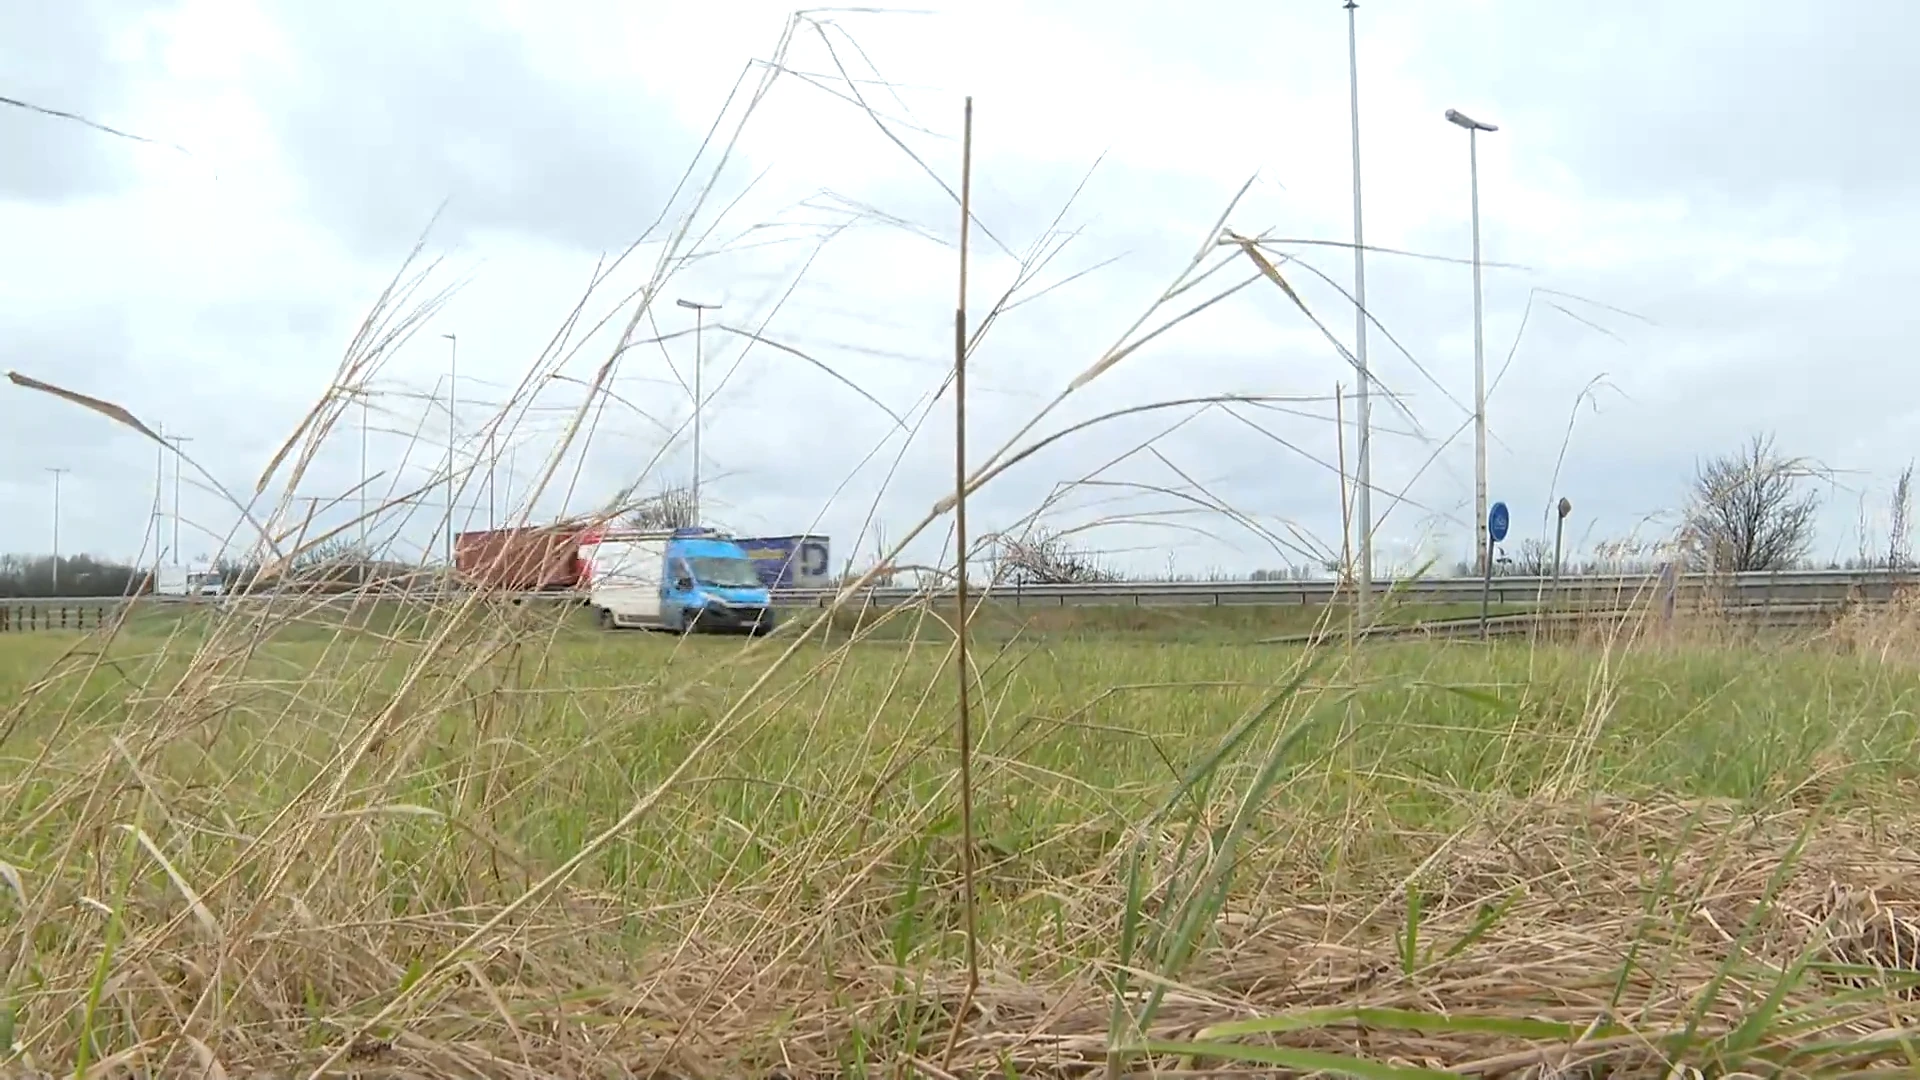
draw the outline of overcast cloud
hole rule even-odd
[[[0,94],[154,139],[148,144],[20,108],[0,108],[0,325],[8,368],[117,401],[173,433],[226,488],[247,495],[274,452],[331,385],[357,325],[424,229],[435,285],[460,288],[373,378],[369,464],[378,493],[428,484],[446,453],[445,382],[456,334],[461,460],[486,459],[485,429],[531,371],[557,372],[493,439],[496,466],[466,487],[456,516],[475,525],[525,500],[632,311],[620,301],[650,278],[683,223],[671,279],[620,361],[614,387],[530,514],[537,520],[690,475],[691,317],[674,298],[722,304],[705,333],[703,462],[709,518],[746,532],[827,531],[846,556],[872,508],[895,540],[952,485],[950,397],[926,411],[950,364],[957,210],[934,176],[957,187],[960,98],[976,103],[974,314],[982,317],[1030,250],[1055,251],[1016,306],[994,325],[970,368],[973,460],[995,451],[1125,332],[1191,260],[1236,191],[1255,178],[1227,224],[1241,234],[1344,242],[1352,231],[1345,15],[1338,1],[1207,5],[969,0],[929,14],[831,14],[793,25],[783,5],[243,0],[0,2]],[[1465,556],[1472,515],[1472,307],[1466,134],[1441,119],[1449,106],[1498,124],[1479,152],[1486,310],[1492,493],[1515,507],[1515,540],[1540,534],[1547,506],[1569,495],[1580,542],[1625,535],[1680,502],[1693,462],[1760,431],[1838,471],[1822,516],[1821,556],[1848,558],[1914,448],[1920,381],[1897,311],[1920,284],[1914,204],[1917,7],[1894,0],[1862,0],[1840,17],[1815,3],[1369,1],[1358,11],[1367,241],[1384,249],[1367,260],[1375,371],[1405,411],[1376,394],[1375,484],[1408,499],[1376,498],[1384,557]],[[1333,390],[1356,380],[1336,349],[1274,286],[1259,280],[1125,359],[1028,435],[1154,400],[1235,393],[1297,398],[1268,408],[1140,413],[1061,442],[1005,473],[972,503],[976,531],[1012,525],[1063,482],[1100,476],[1053,511],[1059,525],[1124,516],[1089,541],[1137,568],[1246,571],[1301,557],[1224,517],[1156,519],[1198,497],[1339,544]],[[151,558],[155,447],[78,408],[13,388],[0,395],[0,551],[48,549],[52,467],[64,467],[63,548]],[[1283,271],[1327,330],[1352,343],[1351,254],[1339,246],[1281,245]],[[323,527],[352,515],[325,502],[358,482],[360,412],[349,407],[299,484],[264,498],[321,499]],[[188,473],[182,553],[210,556],[234,529],[235,513]],[[379,528],[412,555],[434,538],[437,495]],[[645,239],[595,293],[558,356],[542,359],[600,263]],[[1163,320],[1254,273],[1242,259],[1171,304]],[[791,25],[782,75],[751,64],[775,58]]]

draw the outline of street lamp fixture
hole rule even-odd
[[[1495,132],[1499,128],[1495,125],[1475,120],[1454,109],[1447,109],[1444,117],[1450,122],[1467,130],[1476,131]]]

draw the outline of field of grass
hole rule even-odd
[[[1110,605],[1062,606],[1016,605],[990,600],[976,604],[970,625],[975,636],[996,639],[1069,639],[1117,634],[1171,642],[1234,642],[1345,630],[1354,614],[1348,606],[1234,605],[1206,607]],[[311,636],[317,626],[329,633],[342,623],[382,629],[419,622],[430,610],[417,603],[394,601],[358,605],[289,597],[262,600],[281,621],[293,615],[298,630]],[[941,608],[905,617],[889,617],[883,608],[835,611],[824,639],[830,644],[857,633],[870,642],[951,639],[951,611]],[[89,629],[114,618],[119,602],[109,599],[95,603],[10,601],[3,604],[21,630]],[[130,620],[133,628],[143,633],[168,633],[177,628],[197,635],[223,615],[216,606],[137,602]],[[1380,625],[1404,625],[1476,617],[1479,604],[1407,602],[1385,605],[1369,617]],[[590,613],[578,604],[543,599],[517,613],[516,617],[544,615],[569,632],[599,633]],[[785,622],[804,625],[822,616],[819,610],[800,608],[783,612]],[[1492,604],[1490,615],[1520,614],[1533,608],[1523,604]]]
[[[302,1075],[324,1065],[382,1075],[942,1076],[1231,1075],[1331,1069],[1360,1075],[1662,1073],[1673,1060],[1710,1072],[1825,1074],[1878,1064],[1920,1068],[1906,1030],[1920,1020],[1920,811],[1920,662],[1898,613],[1819,641],[1730,648],[1707,637],[1553,647],[1433,643],[1316,649],[1254,644],[1254,623],[1009,623],[982,635],[973,652],[972,834],[977,920],[968,938],[950,635],[878,627],[873,642],[733,638],[590,634],[551,610],[474,609],[295,618],[290,611],[135,619],[116,637],[39,633],[0,638],[0,1047],[9,1068]]]
[[[1117,633],[1135,641],[1145,638],[1173,643],[1240,642],[1345,630],[1355,614],[1345,605],[1327,607],[1299,605],[1148,606],[1119,605],[1020,606],[989,601],[979,604],[969,622],[973,634],[994,639],[1104,639]],[[871,628],[865,636],[871,641],[915,637],[928,640],[951,639],[951,610],[936,608],[924,616],[888,618],[883,610],[836,612],[832,618],[833,638]],[[1478,604],[1398,602],[1370,614],[1370,620],[1383,625],[1406,625],[1474,617],[1480,613]],[[1489,606],[1490,615],[1515,614],[1532,609],[1529,605],[1495,604]],[[797,612],[796,617],[805,618],[816,613]]]

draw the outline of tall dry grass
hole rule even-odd
[[[1333,1071],[1366,1076],[1698,1071],[1817,1073],[1908,1061],[1916,949],[1911,631],[1898,612],[1850,624],[1829,641],[1737,645],[1618,634],[1570,645],[1297,647],[1100,634],[982,638],[957,682],[950,674],[970,618],[917,605],[848,624],[825,618],[759,643],[590,635],[562,611],[473,594],[387,593],[375,582],[344,598],[283,593],[186,614],[135,611],[106,633],[6,642],[0,748],[0,1037],[8,1067],[87,1075],[695,1076],[1226,1074]],[[743,125],[782,75],[794,40],[832,27],[797,16],[772,62],[742,74],[749,107],[687,176],[692,205],[664,235],[646,284],[608,302],[605,268],[486,431],[504,444],[598,325],[620,329],[518,508],[578,483],[579,450],[603,423],[610,382],[656,299],[726,217],[699,213]],[[1319,325],[1265,242],[1225,232],[1229,207],[1152,306],[1001,447],[962,465],[956,491],[895,540],[876,573],[1011,466],[1117,416],[1245,403],[1237,394],[1147,403],[1036,435],[1060,406],[1173,328],[1263,281]],[[444,299],[411,261],[356,334],[333,386],[235,505],[270,566],[287,567],[361,522],[313,534],[292,493],[387,357]],[[970,356],[1057,249],[1041,244],[956,348]],[[435,512],[427,492],[391,489],[369,510],[383,522]],[[16,381],[147,432],[121,405],[24,377]],[[1210,513],[1283,547],[1305,539],[1191,494]],[[953,721],[961,684],[977,707],[970,768],[962,772]],[[1242,258],[1255,270],[1233,285],[1206,284]]]
[[[0,744],[9,972],[3,1017],[20,1066],[85,1071],[104,1062],[166,1075],[202,1067],[308,1074],[327,1064],[398,1075],[1078,1074],[1084,1070],[1328,1068],[1374,1075],[1427,1067],[1490,1073],[1573,1066],[1819,1071],[1901,1057],[1914,967],[1913,631],[1885,624],[1845,641],[1538,647],[1440,643],[1310,651],[1114,635],[997,645],[977,660],[976,829],[981,985],[967,1013],[957,780],[947,645],[805,647],[771,680],[730,641],[599,635],[546,611],[361,606],[275,615],[139,616],[112,638],[16,638],[7,675],[17,701]]]

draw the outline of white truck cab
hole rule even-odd
[[[218,597],[224,594],[224,583],[221,574],[210,566],[161,565],[158,569],[155,582],[155,594],[162,596],[195,597]]]

